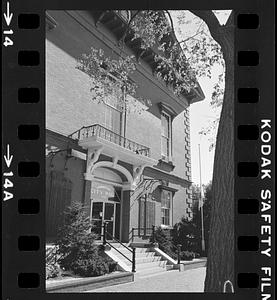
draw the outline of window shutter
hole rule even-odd
[[[146,227],[148,228],[152,228],[152,225],[155,225],[155,202],[153,201],[147,201],[147,214]],[[147,233],[149,234],[150,232],[148,229]]]

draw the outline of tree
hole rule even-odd
[[[212,184],[212,198],[210,231],[209,242],[209,250],[207,264],[207,270],[205,282],[205,291],[212,292],[222,292],[224,283],[227,279],[234,283],[234,160],[234,135],[233,131],[234,123],[234,30],[233,11],[224,27],[220,25],[216,17],[212,11],[191,11],[197,16],[201,18],[207,25],[213,38],[221,47],[225,64],[225,88],[221,114],[217,133]]]
[[[211,223],[210,227],[209,248],[205,286],[205,292],[222,292],[225,280],[234,281],[234,175],[234,136],[233,132],[234,118],[234,31],[233,11],[225,25],[221,25],[213,11],[190,10],[190,12],[200,19],[199,29],[186,40],[178,42],[175,37],[174,26],[170,11],[149,11],[138,11],[134,13],[127,25],[125,33],[122,38],[122,47],[127,34],[131,35],[131,39],[140,41],[142,53],[157,47],[155,54],[156,65],[155,72],[157,77],[165,81],[168,86],[172,88],[173,92],[177,95],[189,92],[197,86],[197,76],[211,76],[211,66],[218,63],[223,65],[225,70],[225,83],[224,94],[222,86],[223,77],[219,78],[218,83],[215,87],[214,97],[214,105],[222,105],[216,141],[212,187]],[[84,59],[80,68],[92,77],[96,67],[107,70],[111,73],[125,64],[120,59],[106,62],[104,58],[95,57],[91,56]],[[206,37],[198,38],[201,34],[206,34],[202,26],[206,24],[213,41]],[[130,90],[132,95],[136,97],[136,87],[131,84]],[[126,72],[122,81],[125,87],[129,73]],[[128,58],[124,58],[132,64],[136,64]],[[129,68],[130,72],[135,69]]]

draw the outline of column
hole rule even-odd
[[[121,227],[121,241],[124,242],[129,242],[129,231],[131,230],[130,227],[130,190],[128,190],[122,192],[122,199],[121,203],[122,209],[121,220],[122,218]]]

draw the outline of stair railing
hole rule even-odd
[[[123,256],[132,264],[132,272],[136,272],[136,248],[133,248],[131,249],[125,245],[120,241],[113,236],[108,232],[107,231],[107,226],[106,222],[104,222],[103,227],[103,244],[104,246],[107,244]],[[131,259],[124,254],[118,249],[112,245],[113,244],[108,241],[107,240],[107,236],[108,236],[114,241],[118,243],[129,251],[130,251],[132,255],[132,259]]]
[[[152,227],[147,227],[149,228],[144,227],[132,228],[131,233],[131,237],[130,239],[133,243],[135,237],[147,237],[155,239],[155,227],[153,224]],[[151,233],[149,234],[146,233],[146,231],[151,231]],[[134,232],[138,231],[137,232],[137,233]]]
[[[181,258],[181,249],[182,245],[180,244],[176,245],[178,246],[172,245],[172,247],[176,249],[177,255],[177,264],[181,265],[180,264]],[[152,242],[155,243],[156,243],[155,228],[156,228],[155,225],[152,225],[152,236],[151,234]]]
[[[175,253],[177,252],[177,264],[181,265],[180,264],[181,258],[181,249],[182,245],[181,244],[177,244],[176,246],[172,244],[173,245],[171,245],[173,249],[175,249],[176,252]]]

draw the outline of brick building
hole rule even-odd
[[[78,201],[84,204],[90,217],[96,224],[100,233],[102,223],[106,221],[109,233],[124,242],[128,242],[133,227],[137,235],[147,236],[152,225],[170,228],[184,216],[191,217],[191,186],[189,115],[188,106],[194,102],[203,100],[204,96],[200,86],[188,94],[177,96],[160,80],[156,78],[153,72],[153,53],[141,55],[137,69],[132,78],[139,86],[139,94],[152,100],[152,106],[141,114],[123,111],[107,100],[102,103],[97,103],[91,100],[90,83],[89,76],[76,68],[76,61],[83,53],[87,53],[91,47],[103,49],[106,55],[117,58],[120,53],[136,55],[141,50],[135,42],[127,39],[124,48],[118,46],[118,41],[123,33],[131,12],[127,11],[49,11],[46,15],[46,161],[47,182],[46,186],[47,240],[51,241],[57,235],[57,228],[61,221],[60,213],[73,201]]]

